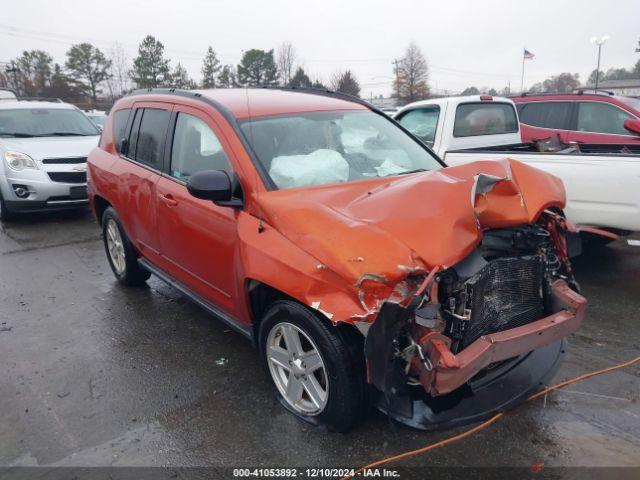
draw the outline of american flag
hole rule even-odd
[[[527,50],[528,49],[524,49],[523,58],[526,59],[533,59],[535,55]]]

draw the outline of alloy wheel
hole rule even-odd
[[[113,219],[109,219],[107,223],[106,234],[107,247],[111,261],[117,274],[122,274],[126,268],[125,251],[123,241],[117,224]]]
[[[318,415],[323,411],[327,404],[329,389],[327,372],[323,360],[317,347],[308,335],[298,327],[290,323],[283,322],[275,325],[269,333],[266,346],[266,353],[269,370],[275,384],[283,398],[297,412],[309,416]]]

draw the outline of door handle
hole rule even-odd
[[[171,194],[159,194],[160,199],[169,207],[173,207],[178,205],[178,203]]]

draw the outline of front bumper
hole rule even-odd
[[[562,364],[565,354],[566,344],[564,339],[513,359],[467,382],[464,387],[449,394],[436,397],[426,394],[421,387],[415,387],[399,397],[387,398],[378,391],[376,401],[377,408],[398,422],[418,429],[429,430],[445,429],[482,421],[496,414],[517,406],[542,387],[549,384]]]
[[[587,300],[573,290],[563,280],[556,280],[552,286],[552,294],[555,313],[549,316],[523,326],[483,336],[456,355],[443,350],[443,344],[434,342],[426,346],[427,350],[434,353],[430,360],[436,365],[432,393],[438,395],[449,393],[461,386],[490,364],[519,356],[560,340],[579,329],[586,315]]]
[[[86,189],[86,183],[77,183],[55,182],[50,179],[47,171],[37,170],[31,171],[13,172],[8,175],[0,175],[0,190],[8,210],[15,212],[31,212],[45,210],[56,210],[81,207],[88,204]],[[29,192],[27,197],[21,198],[16,194],[14,186],[25,186]]]
[[[369,331],[365,343],[369,383],[376,387],[378,408],[397,420],[414,427],[426,429],[448,427],[477,421],[523,400],[542,384],[547,384],[559,368],[564,352],[564,338],[578,329],[586,316],[587,300],[571,289],[564,280],[556,280],[551,287],[551,310],[555,313],[526,325],[482,336],[457,354],[451,352],[449,339],[437,331],[422,337],[416,345],[426,360],[415,362],[418,356],[414,355],[412,365],[424,366],[423,370],[411,370],[420,380],[419,384],[409,385],[404,360],[397,355],[397,339],[413,314],[411,310],[389,302],[384,304]]]

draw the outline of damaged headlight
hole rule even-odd
[[[12,170],[17,171],[21,171],[27,169],[38,169],[37,162],[29,156],[23,153],[11,151],[4,152],[4,158],[7,164]]]

